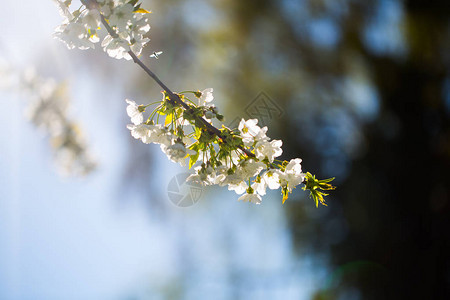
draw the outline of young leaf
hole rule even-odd
[[[140,8],[136,10],[135,13],[142,13],[149,14],[153,12],[149,11],[148,11],[142,8]]]
[[[166,117],[165,122],[165,126],[166,126],[172,122],[173,114],[172,112],[172,114],[168,114]]]
[[[282,204],[286,203],[285,202],[288,198],[288,191],[287,187],[283,187],[282,189],[282,193],[283,197],[282,200]]]
[[[201,128],[197,127],[195,127],[195,136],[197,140],[200,139],[201,133]]]
[[[191,155],[190,157],[189,164],[189,169],[191,169],[193,165],[197,162],[199,156],[199,152],[198,151],[195,155]]]

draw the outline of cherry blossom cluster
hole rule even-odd
[[[204,185],[215,185],[226,186],[240,195],[239,200],[260,204],[268,189],[281,189],[283,203],[295,187],[303,183],[303,189],[309,191],[317,206],[319,202],[325,205],[323,190],[335,189],[329,183],[332,179],[318,180],[311,174],[302,172],[301,159],[297,158],[289,161],[276,160],[282,153],[282,140],[272,140],[266,135],[268,128],[258,126],[256,119],[242,120],[237,129],[230,129],[223,125],[220,129],[213,126],[213,120],[222,121],[223,117],[212,103],[214,98],[212,89],[174,93],[167,88],[157,77],[138,57],[144,46],[150,40],[144,35],[151,29],[144,15],[149,12],[141,8],[137,0],[81,0],[82,6],[74,11],[68,10],[72,0],[55,0],[64,19],[63,24],[56,29],[55,36],[64,42],[71,49],[76,48],[83,49],[94,48],[94,44],[100,41],[98,30],[102,24],[107,33],[101,44],[105,52],[112,57],[117,58],[133,59],[145,72],[163,88],[163,100],[147,105],[139,105],[131,100],[127,100],[127,111],[132,123],[127,126],[132,136],[146,144],[154,143],[159,145],[170,160],[185,166],[188,160],[189,168],[194,168],[195,172],[188,179],[193,182]],[[148,117],[144,118],[143,114],[149,106],[157,104]],[[151,57],[157,58],[163,52],[154,52]]]
[[[10,91],[23,93],[30,100],[25,110],[25,114],[30,121],[50,138],[51,144],[54,150],[54,155],[56,163],[61,173],[68,175],[84,175],[94,170],[96,166],[96,163],[88,148],[79,126],[69,117],[70,100],[67,94],[66,83],[59,83],[52,79],[43,78],[37,75],[33,68],[29,68],[23,72],[21,72],[11,66],[4,63],[0,63],[0,77],[7,79],[8,85],[0,86],[0,88]]]
[[[22,90],[26,91],[30,97],[31,101],[26,110],[26,114],[33,124],[45,132],[50,137],[50,141],[53,148],[56,164],[62,173],[68,175],[85,175],[93,171],[96,167],[96,163],[87,146],[85,139],[79,126],[75,122],[70,119],[69,114],[70,101],[67,91],[67,87],[65,83],[59,83],[52,79],[47,79],[39,77],[33,70],[28,70],[24,75],[22,82]]]
[[[275,159],[282,154],[282,140],[272,140],[266,135],[268,127],[258,127],[258,119],[241,120],[237,129],[233,130],[222,125],[219,135],[213,132],[199,120],[202,118],[212,125],[212,119],[222,120],[223,116],[218,113],[218,109],[211,103],[213,99],[213,89],[209,88],[202,91],[178,93],[178,97],[188,109],[173,103],[167,93],[163,93],[164,98],[145,120],[143,114],[149,105],[138,105],[133,101],[127,99],[127,113],[132,123],[127,126],[132,136],[146,144],[154,143],[160,145],[161,149],[171,161],[178,163],[184,167],[189,160],[189,168],[194,167],[195,173],[188,177],[188,181],[203,185],[215,185],[226,186],[240,195],[239,200],[260,204],[267,189],[281,189],[284,202],[295,187],[313,175],[302,172],[301,159],[297,158],[289,161],[282,161]],[[317,200],[324,204],[323,193],[318,195]],[[159,116],[165,118],[164,123],[159,123]],[[187,95],[192,93],[195,98],[191,99]]]
[[[69,49],[77,48],[83,50],[95,47],[95,44],[100,42],[99,32],[104,21],[109,25],[106,34],[101,42],[101,46],[108,55],[117,59],[123,59],[130,60],[131,56],[127,52],[131,50],[137,55],[141,53],[144,46],[151,40],[145,36],[150,29],[147,18],[143,17],[150,12],[141,8],[137,0],[82,0],[83,5],[75,11],[69,10],[72,0],[54,0],[58,7],[61,15],[64,19],[62,24],[55,29],[54,36],[66,44]]]

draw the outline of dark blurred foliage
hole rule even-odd
[[[157,74],[174,90],[215,88],[216,102],[230,122],[236,117],[247,117],[245,109],[262,90],[283,109],[284,115],[269,121],[269,137],[284,140],[284,158],[302,157],[304,170],[317,174],[319,178],[336,176],[337,188],[328,199],[329,206],[316,209],[312,201],[299,189],[285,205],[286,213],[299,254],[316,252],[328,256],[334,270],[325,286],[316,293],[315,299],[443,299],[450,296],[450,214],[450,5],[448,1],[342,0],[253,0],[173,1],[145,1],[154,12],[151,47],[147,51],[163,50],[164,54],[157,64],[151,61]],[[142,73],[136,72],[135,82],[143,94],[158,98],[157,89]]]

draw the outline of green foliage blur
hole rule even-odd
[[[263,112],[271,139],[283,139],[283,159],[302,157],[304,171],[309,171],[321,178],[336,177],[334,184],[338,188],[327,197],[328,207],[315,208],[307,194],[298,189],[284,205],[294,241],[300,254],[316,252],[327,256],[336,270],[327,287],[317,292],[315,299],[347,299],[354,291],[360,299],[443,299],[450,291],[450,237],[449,233],[450,187],[450,6],[447,1],[347,0],[211,0],[173,0],[169,1],[144,1],[143,6],[152,10],[151,46],[147,50],[149,55],[154,51],[165,51],[152,69],[174,90],[215,88],[215,101],[228,122],[239,117],[249,118],[246,109],[260,92],[267,94],[283,111],[282,116],[267,118],[267,112]],[[155,94],[156,87],[141,73],[136,73],[134,83],[144,95]]]

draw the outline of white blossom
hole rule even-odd
[[[298,175],[300,175],[304,176],[304,174],[302,172],[301,164],[302,160],[299,158],[295,158],[297,159],[291,159],[289,163],[287,164],[286,168],[286,172]]]
[[[171,146],[173,144],[174,138],[173,134],[165,127],[164,127],[159,124],[157,124],[152,127],[151,136],[152,142],[160,145],[163,152],[166,152],[167,147]]]
[[[275,157],[279,157],[282,153],[282,149],[281,148],[282,144],[282,140],[274,140],[270,142],[264,141],[257,142],[255,146],[256,153],[256,157],[261,160],[268,158],[269,162],[273,163]]]
[[[175,161],[173,162],[180,163],[184,167],[186,163],[185,158],[189,155],[195,154],[196,152],[192,150],[186,148],[184,144],[179,142],[175,142],[174,144],[167,147],[165,152],[170,160]]]
[[[64,22],[68,22],[73,19],[73,16],[69,9],[69,7],[65,2],[65,1],[58,0],[54,0],[54,1],[58,7],[59,12],[61,16],[65,18]]]
[[[130,39],[129,44],[130,42],[130,50],[134,52],[136,55],[140,55],[144,47],[150,40],[150,39],[145,37],[141,34],[137,34],[133,32],[131,32],[129,39]]]
[[[131,21],[133,18],[133,5],[126,3],[128,4],[121,5],[116,7],[112,13],[112,14],[109,19],[109,23],[114,27],[116,27],[120,31],[126,31],[128,25]]]
[[[305,177],[305,174],[301,172],[301,159],[297,158],[291,160],[286,167],[284,172],[279,172],[280,184],[283,187],[287,187],[289,191],[292,191],[292,187],[293,188],[302,183]]]
[[[267,186],[265,182],[261,180],[260,182],[254,182],[251,186],[252,189],[258,194],[262,196],[266,194],[266,190]]]
[[[159,125],[149,125],[141,123],[141,124],[136,125],[132,124],[127,125],[127,128],[131,131],[131,135],[136,139],[140,139],[143,143],[147,144],[154,143],[158,142],[160,140],[160,136],[158,136],[157,132],[161,131],[161,126]]]
[[[89,49],[90,48],[94,48],[94,43],[89,40],[89,35],[86,28],[81,23],[75,22],[70,23],[61,25],[55,29],[54,37],[58,38],[60,40],[65,43],[68,49],[72,49],[77,48],[83,50]]]
[[[261,180],[265,182],[265,183],[269,189],[278,189],[280,186],[279,177],[280,171],[277,169],[271,169],[267,171],[262,175]]]
[[[136,104],[135,101],[127,99],[126,98],[126,103],[128,103],[128,105],[126,109],[128,115],[131,119],[131,122],[136,125],[138,125],[142,123],[143,121],[143,115],[139,105]]]
[[[228,190],[232,190],[236,192],[237,194],[241,194],[245,192],[248,187],[248,184],[244,181],[242,181],[237,184],[229,184],[228,186]]]
[[[127,52],[131,50],[127,41],[120,37],[114,38],[110,35],[107,35],[104,39],[101,45],[106,53],[111,57],[118,59],[120,59],[124,58],[127,60],[131,60],[131,56]]]
[[[198,100],[198,105],[201,106],[207,106],[207,103],[209,103],[214,100],[213,93],[213,88],[208,88],[200,92],[201,94],[201,95]]]
[[[261,197],[257,194],[253,193],[251,194],[247,193],[242,196],[238,198],[238,201],[250,202],[256,204],[260,204],[262,201]]]
[[[106,33],[101,44],[103,49],[108,55],[117,59],[122,59],[131,60],[131,55],[128,53],[131,49],[137,56],[141,53],[144,46],[148,43],[149,38],[143,36],[151,29],[147,19],[143,17],[141,13],[134,13],[135,6],[128,2],[124,1],[97,1],[97,5],[88,8],[84,6],[72,12],[70,11],[69,6],[66,1],[55,0],[60,12],[64,19],[62,24],[56,28],[54,36],[64,42],[69,49],[77,48],[83,50],[90,48],[94,48],[94,44],[100,41],[98,30],[102,24],[101,22],[102,14],[108,21],[109,25],[114,32],[113,34]]]
[[[83,12],[80,17],[81,18],[81,22],[84,23],[86,28],[90,30],[95,30],[99,27],[101,23],[100,18],[100,12],[96,9],[90,9]]]
[[[265,141],[269,140],[268,139],[267,135],[266,137],[267,127],[265,127],[261,128],[257,125],[258,121],[257,119],[252,119],[245,121],[247,120],[242,119],[239,124],[238,128],[241,134],[241,136],[245,146],[249,147],[253,145],[254,145],[255,142]]]
[[[249,147],[255,144],[269,141],[270,139],[266,135],[267,130],[268,130],[267,126],[262,127],[264,128],[260,128],[259,132],[252,138],[249,138],[243,139],[244,143],[247,147]]]
[[[206,169],[201,166],[199,166],[194,168],[196,171],[196,173],[189,176],[187,180],[198,184],[205,185],[209,185],[220,184],[218,183],[224,179],[227,176],[223,174],[227,171],[225,166],[219,166],[215,169],[210,166],[209,165]]]
[[[201,175],[197,174],[192,174],[187,177],[186,182],[191,182],[198,185],[207,185],[207,182],[203,179]]]
[[[252,138],[257,135],[261,128],[257,125],[258,121],[257,119],[250,119],[246,121],[245,119],[241,119],[240,123],[238,127],[239,131],[241,132],[241,136],[244,138]]]
[[[140,139],[144,143],[148,144],[153,143],[162,144],[167,147],[172,144],[172,134],[160,125],[159,124],[153,125],[149,125],[142,123],[137,125],[132,124],[128,124],[127,127],[131,132],[131,135],[136,139]]]
[[[227,174],[225,178],[218,184],[222,186],[227,185],[237,185],[241,183],[245,178],[239,172],[235,172],[230,174],[229,175],[227,171]]]
[[[250,160],[242,161],[239,165],[238,170],[243,178],[247,178],[256,176],[258,174],[265,168],[265,164],[261,162],[257,161],[253,159],[248,159]]]

